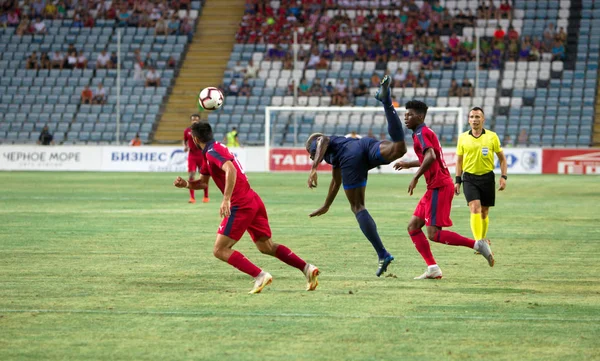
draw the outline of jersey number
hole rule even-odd
[[[231,153],[231,151],[225,145],[221,144],[229,153],[233,158],[235,163],[237,164],[242,174],[245,174],[245,171],[238,159],[235,155],[236,154]]]

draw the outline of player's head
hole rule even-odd
[[[200,144],[205,144],[215,139],[214,138],[212,128],[209,123],[205,122],[196,122],[191,125],[191,131],[193,140],[196,145],[200,146]]]
[[[200,115],[196,113],[191,115],[190,116],[190,120],[192,124],[196,122],[200,121]]]
[[[484,112],[482,108],[478,107],[473,107],[469,112],[468,119],[470,127],[474,130],[478,130],[478,131],[482,129],[484,124],[485,118]]]
[[[409,129],[414,130],[418,126],[424,122],[427,113],[428,107],[424,102],[416,100],[412,100],[407,102],[405,106],[406,110],[405,115],[405,124]]]
[[[308,138],[305,144],[306,151],[309,153],[311,159],[313,159],[315,155],[316,151],[317,143],[318,138],[323,136],[323,134],[321,133],[312,133]]]

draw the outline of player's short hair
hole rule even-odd
[[[200,119],[200,115],[196,113],[190,115],[190,119],[195,118],[193,117],[198,117],[196,118]]]
[[[425,117],[427,113],[428,107],[424,102],[416,100],[411,100],[406,103],[405,107],[407,110],[410,109],[414,110],[417,113]]]
[[[194,122],[190,128],[193,136],[199,139],[201,143],[206,143],[214,139],[212,128],[210,124],[206,122]]]
[[[311,153],[311,143],[317,139],[317,138],[322,136],[325,134],[319,133],[312,133],[307,139],[305,145],[307,152]]]
[[[480,107],[474,107],[468,112],[470,113],[472,111],[481,111],[482,114],[485,115],[484,110]]]

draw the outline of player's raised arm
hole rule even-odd
[[[223,192],[223,200],[220,209],[220,214],[223,218],[227,217],[231,214],[230,209],[230,203],[237,177],[237,171],[235,167],[231,161],[227,161],[222,165],[222,169],[225,173],[225,186]]]
[[[185,188],[189,189],[196,190],[204,189],[208,187],[208,183],[209,177],[210,176],[202,175],[199,179],[191,181],[188,181],[180,177],[177,177],[173,184],[175,187],[180,188]]]
[[[429,148],[425,150],[424,158],[419,168],[415,174],[409,185],[408,190],[409,194],[412,195],[413,191],[417,184],[420,177],[429,169],[436,159],[436,155],[433,148]]]

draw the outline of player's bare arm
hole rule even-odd
[[[209,176],[203,175],[198,179],[193,181],[188,181],[180,177],[177,177],[173,184],[175,187],[180,188],[184,188],[196,190],[204,189],[208,187],[208,182]]]
[[[412,196],[413,192],[416,187],[419,178],[429,169],[436,159],[436,156],[433,148],[429,148],[425,151],[425,155],[423,161],[414,176],[409,185],[408,189],[408,193]]]
[[[503,152],[504,151],[501,151],[495,154],[498,156],[501,170],[501,176],[499,181],[500,185],[498,189],[499,191],[503,191],[506,187],[507,173],[507,160]]]
[[[420,166],[420,162],[418,160],[414,160],[412,161],[400,161],[396,162],[393,166],[395,170],[409,169],[411,168],[418,167]]]
[[[458,195],[460,194],[461,184],[462,175],[463,171],[462,167],[463,161],[463,155],[457,155],[456,166],[456,180],[454,190],[455,188],[455,194]]]
[[[187,153],[189,150],[188,145],[186,140],[184,139],[182,143],[183,143],[184,151],[185,152]]]
[[[223,200],[220,209],[220,216],[224,218],[230,216],[230,202],[234,187],[236,182],[237,176],[237,172],[235,167],[231,161],[227,161],[223,164],[222,169],[225,173],[225,187],[223,193]]]
[[[327,196],[324,205],[320,208],[310,214],[309,213],[309,217],[319,216],[326,213],[335,199],[339,191],[340,187],[342,183],[341,170],[340,168],[334,168],[332,171],[332,180],[331,180]]]
[[[312,189],[317,187],[318,183],[317,169],[319,165],[323,160],[329,144],[329,137],[325,136],[320,136],[317,140],[317,144],[315,154],[310,156],[313,161],[312,167],[309,176],[308,183],[308,187]]]

